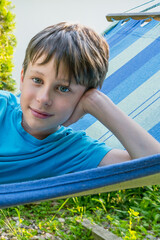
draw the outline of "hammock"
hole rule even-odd
[[[143,20],[135,20],[131,19],[127,22],[121,21],[117,22],[103,34],[109,44],[110,48],[110,62],[109,71],[101,91],[106,94],[125,112],[136,121],[160,142],[160,92],[159,88],[160,82],[160,39],[159,35],[160,31],[160,21],[153,20],[147,23]],[[37,180],[18,183],[0,184],[0,207],[3,208],[28,203],[50,199],[56,199],[97,193],[137,187],[149,185],[160,184],[160,154],[142,158],[118,164],[83,171],[44,179]],[[119,141],[114,137],[112,133],[108,130],[98,121],[90,115],[86,115],[83,119],[71,126],[75,130],[86,130],[88,135],[103,142],[112,147],[117,148],[123,148]]]

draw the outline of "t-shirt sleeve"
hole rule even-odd
[[[4,91],[0,90],[0,121],[2,121],[6,113],[8,105],[9,99],[10,95],[9,97],[9,92]]]
[[[81,133],[76,133],[78,134],[77,141],[74,141],[74,146],[72,149],[74,157],[74,161],[73,161],[71,166],[70,167],[70,172],[80,171],[98,167],[98,166],[104,157],[112,148],[108,146],[104,143],[102,143],[97,140],[90,138],[92,137],[87,136],[85,132],[79,132]]]
[[[13,109],[18,106],[19,106],[20,101],[16,96],[9,92],[8,91],[0,90],[0,124],[2,124],[3,119],[5,116],[8,109]]]
[[[86,166],[88,169],[97,167],[100,163],[104,157],[112,148],[108,146],[104,143],[97,140],[93,139],[85,134],[84,134],[83,138],[84,144],[85,145],[84,150],[86,157]]]

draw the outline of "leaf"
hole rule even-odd
[[[12,71],[14,66],[13,61],[12,63],[13,57],[14,49],[16,45],[16,39],[13,33],[13,29],[15,28],[15,16],[12,12],[13,7],[10,1],[4,0],[0,0],[0,10],[1,8],[0,15],[0,80],[1,80],[0,84],[0,88],[1,90],[5,90],[14,91],[15,89],[16,82],[15,81],[12,77]]]

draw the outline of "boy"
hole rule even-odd
[[[58,175],[116,163],[158,153],[160,152],[160,144],[149,134],[119,109],[114,104],[111,100],[96,88],[101,87],[106,75],[108,68],[108,59],[109,53],[108,46],[105,40],[91,29],[78,24],[72,24],[64,22],[52,26],[45,29],[32,38],[28,46],[23,64],[23,68],[21,72],[21,82],[20,86],[21,94],[20,100],[10,93],[1,91],[0,96],[1,111],[0,114],[0,130],[1,134],[0,151],[0,183],[17,182],[54,176]],[[74,132],[71,128],[65,128],[78,120],[87,113],[91,114],[112,131],[115,136],[120,140],[126,150],[112,149],[104,144],[90,138],[86,136],[84,132]],[[10,130],[6,134],[6,129]]]

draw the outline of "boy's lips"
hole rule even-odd
[[[41,110],[34,109],[30,107],[31,113],[32,113],[34,117],[42,119],[45,119],[50,117],[54,115],[46,112],[39,111]]]

